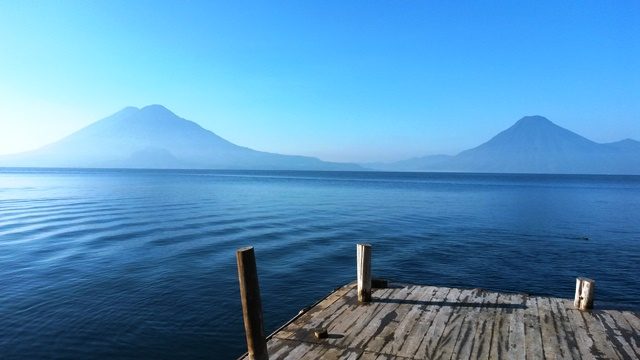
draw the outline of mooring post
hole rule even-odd
[[[241,298],[244,322],[249,359],[254,360],[269,360],[263,322],[263,317],[255,256],[253,247],[246,247],[237,250],[236,255]]]
[[[358,301],[362,303],[367,303],[371,301],[371,278],[371,244],[357,244],[357,277],[358,297]]]
[[[576,279],[576,289],[575,293],[574,306],[578,309],[583,311],[593,308],[594,295],[595,281],[591,279],[580,277]]]

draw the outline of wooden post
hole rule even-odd
[[[255,256],[253,247],[246,247],[237,250],[236,255],[241,298],[244,322],[249,359],[254,360],[269,360],[263,322],[263,317]]]
[[[358,301],[362,303],[367,303],[371,301],[371,248],[371,244],[357,244],[357,277],[358,297]]]
[[[595,281],[587,278],[582,278],[580,277],[576,279],[576,289],[574,301],[574,306],[578,309],[583,311],[593,308],[594,295]]]

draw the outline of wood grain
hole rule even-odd
[[[359,302],[355,283],[341,287],[268,339],[269,359],[352,359],[356,360],[462,359],[640,359],[640,318],[639,313],[604,309],[581,311],[573,307],[573,300],[470,289],[394,284],[385,289],[373,289],[371,302],[365,305]],[[329,337],[325,339],[317,339],[312,332],[318,327],[328,328]]]

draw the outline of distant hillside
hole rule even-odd
[[[54,143],[34,151],[0,157],[0,166],[9,167],[72,167],[95,168],[167,168],[286,170],[363,170],[360,166],[353,164],[325,162],[311,157],[283,155],[258,151],[236,145],[201,127],[196,123],[180,118],[161,105],[151,105],[141,109],[128,107],[104,119],[98,121]]]
[[[365,167],[388,171],[437,171],[460,172],[517,173],[560,173],[583,174],[640,174],[640,142],[629,139],[607,144],[599,144],[561,127],[540,116],[529,116],[521,119],[512,126],[478,147],[464,151],[455,156],[429,156],[385,164],[366,164]]]

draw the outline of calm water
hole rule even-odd
[[[249,244],[256,247],[266,325],[269,332],[336,287],[355,278],[355,242],[372,242],[374,275],[402,282],[510,290],[572,298],[577,275],[597,279],[597,305],[640,309],[640,177],[294,172],[133,171],[22,171],[0,170],[0,358],[201,358],[222,359],[238,357],[245,348],[235,264],[235,249]]]

